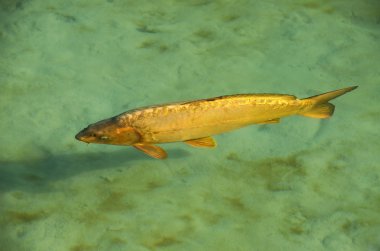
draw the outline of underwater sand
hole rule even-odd
[[[238,250],[317,250],[380,250],[380,137],[378,131],[380,119],[379,105],[380,85],[380,4],[376,1],[231,1],[225,0],[153,1],[89,0],[69,1],[7,1],[0,2],[0,54],[0,131],[0,251],[62,251],[119,250],[136,251],[159,250]],[[169,158],[163,161],[152,159],[130,147],[85,144],[74,139],[74,135],[89,124],[139,106],[238,93],[287,93],[303,98],[351,85],[359,85],[358,89],[333,101],[336,106],[334,117],[327,120],[293,117],[283,119],[280,124],[252,126],[215,137],[219,146],[213,150],[192,148],[180,143],[162,145],[168,152]]]

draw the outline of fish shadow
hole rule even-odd
[[[170,159],[165,160],[159,160],[153,159],[137,151],[129,151],[125,149],[108,152],[76,153],[58,155],[52,154],[47,151],[41,158],[12,161],[4,161],[0,160],[0,192],[12,191],[14,190],[19,191],[36,192],[51,191],[52,187],[52,182],[69,178],[82,173],[100,169],[117,168],[129,168],[136,165],[141,161],[146,161],[157,162],[157,164],[161,161],[169,161],[172,159],[184,158],[190,154],[186,151],[181,149],[172,149],[170,152]]]

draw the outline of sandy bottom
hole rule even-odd
[[[157,1],[52,1],[33,0],[29,1],[1,1],[0,120],[0,250],[62,251],[115,250],[145,251],[150,250],[242,250],[346,250],[380,250],[380,137],[378,133],[379,118],[380,38],[379,14],[380,6],[378,2],[304,1],[234,1],[221,0]],[[284,118],[280,124],[253,126],[215,137],[219,146],[213,150],[192,148],[181,143],[161,145],[169,152],[169,158],[163,161],[152,159],[130,147],[85,144],[75,140],[73,135],[89,124],[139,106],[238,93],[284,93],[305,97],[351,85],[360,85],[357,90],[333,101],[337,109],[332,119],[322,120],[299,117]]]

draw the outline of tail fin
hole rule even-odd
[[[331,117],[333,115],[335,106],[332,104],[327,101],[329,101],[338,97],[357,88],[359,86],[351,86],[353,87],[349,87],[333,91],[303,99],[304,100],[312,100],[314,104],[314,106],[310,109],[305,112],[301,113],[301,115],[314,118],[318,118],[322,119]]]

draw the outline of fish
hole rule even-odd
[[[194,147],[200,147],[211,148],[216,147],[216,142],[212,136],[230,131],[254,124],[272,124],[279,123],[281,118],[294,115],[299,115],[319,119],[327,119],[333,115],[335,107],[329,101],[357,88],[357,85],[306,98],[300,99],[293,95],[283,94],[238,94],[188,101],[170,103],[137,108],[89,125],[74,136],[76,139],[86,143],[109,144],[114,145],[131,146],[156,159],[164,159],[168,156],[164,149],[156,145],[161,143],[182,142]]]

